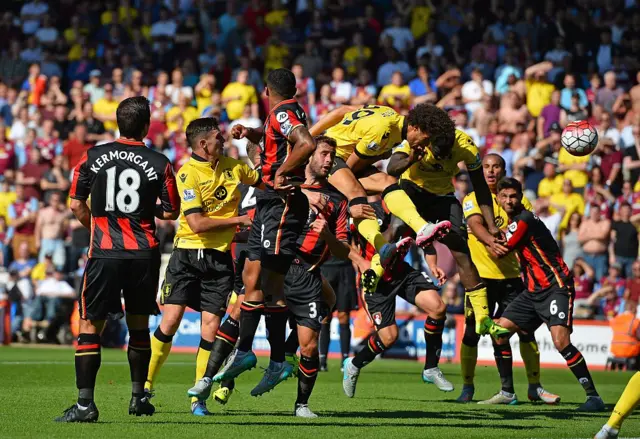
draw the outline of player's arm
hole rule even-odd
[[[474,214],[474,215],[467,217],[467,223],[473,235],[483,244],[487,247],[490,253],[498,257],[502,257],[509,253],[509,249],[497,240],[495,236],[490,233],[486,227],[482,215]]]
[[[259,143],[263,135],[262,129],[248,128],[240,124],[237,124],[232,127],[231,134],[234,139],[239,139],[246,138],[251,142],[257,144]]]
[[[506,239],[506,246],[510,252],[515,250],[526,244],[528,238],[529,224],[528,220],[531,214],[530,212],[524,211],[520,216],[516,222],[509,224]],[[506,256],[506,254],[501,256],[494,254],[494,256],[498,258]]]
[[[369,166],[374,164],[379,161],[384,160],[388,158],[393,154],[391,150],[380,155],[374,156],[362,156],[355,153],[355,152],[350,155],[346,162],[347,166],[355,173],[356,173]]]
[[[191,230],[196,234],[208,232],[231,227],[244,226],[249,226],[252,222],[248,215],[225,218],[210,218],[205,216],[202,211],[192,211],[188,213],[185,211],[185,218]]]
[[[312,126],[309,130],[311,136],[315,137],[321,134],[330,128],[338,124],[343,118],[347,113],[355,111],[360,107],[356,106],[344,105],[335,109],[328,113]]]
[[[87,165],[87,161],[88,157],[86,151],[79,163],[75,167],[69,195],[71,199],[70,208],[78,221],[87,229],[91,229],[91,210],[87,204],[87,200],[90,194],[92,181]]]
[[[315,141],[306,127],[302,123],[298,122],[299,124],[293,126],[287,137],[289,142],[293,145],[290,155],[280,167],[276,173],[276,185],[279,178],[285,177],[296,169],[304,165],[313,153],[316,147]],[[289,112],[291,118],[292,113]],[[286,135],[286,131],[282,133]]]
[[[392,176],[398,178],[415,163],[421,160],[424,155],[424,150],[421,148],[411,148],[407,145],[397,150],[392,154],[387,167],[387,173]]]
[[[180,197],[178,193],[177,184],[171,163],[167,161],[164,172],[164,176],[162,189],[160,197],[160,204],[156,205],[155,211],[154,213],[157,218],[164,220],[174,220],[178,218],[180,211]]]
[[[475,192],[477,201],[486,225],[487,230],[493,237],[500,237],[501,233],[498,227],[495,226],[495,220],[493,210],[493,197],[484,177],[483,172],[481,167],[469,171],[469,175]]]
[[[447,280],[445,272],[438,266],[437,261],[437,253],[435,247],[432,245],[424,250],[425,255],[425,259],[430,270],[432,275],[436,277],[440,286],[444,284]]]

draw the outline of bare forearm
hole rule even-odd
[[[349,259],[351,248],[349,244],[345,241],[340,241],[331,233],[327,232],[323,234],[323,238],[327,244],[331,253],[336,257],[343,260]]]
[[[413,164],[409,155],[402,153],[396,153],[391,156],[391,158],[387,167],[387,173],[392,176],[398,178]]]
[[[220,218],[209,218],[199,214],[187,215],[187,221],[189,226],[194,233],[203,233],[238,226],[241,222],[242,217]]]
[[[164,220],[174,220],[178,218],[180,212],[178,211],[173,212],[171,211],[165,211],[162,207],[162,205],[158,204],[155,208],[154,216],[159,219]]]
[[[81,203],[78,203],[72,206],[72,211],[77,220],[87,229],[91,229],[91,211],[87,205],[85,201]]]
[[[254,144],[259,144],[261,139],[263,135],[263,133],[261,129],[249,128],[246,136],[245,137],[251,142],[256,143]]]
[[[315,150],[315,142],[307,135],[302,135],[297,137],[296,141],[293,147],[290,155],[278,170],[278,174],[285,176],[304,165]],[[298,131],[303,130],[299,128]]]
[[[491,245],[494,241],[494,237],[490,234],[485,226],[484,227],[483,220],[477,215],[470,218],[468,222],[470,228],[472,233],[479,241],[485,245]]]

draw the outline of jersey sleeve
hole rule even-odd
[[[251,186],[253,186],[260,182],[260,174],[257,170],[251,169],[247,164],[243,164],[239,165],[239,179],[241,183]]]
[[[340,241],[348,241],[348,210],[347,203],[346,199],[342,199],[340,203],[337,208],[335,234],[336,238]]]
[[[511,250],[515,250],[527,242],[526,238],[533,219],[532,213],[528,211],[524,210],[516,219],[515,221],[510,223],[508,226],[506,234],[507,242],[506,246]]]
[[[531,203],[527,198],[528,197],[524,196],[522,198],[522,203],[525,209],[526,209],[529,211],[533,211],[533,207]]]
[[[88,155],[85,151],[80,161],[76,166],[74,170],[69,196],[73,199],[84,201],[90,197],[92,178],[87,165]]]
[[[410,156],[411,148],[409,144],[406,140],[403,140],[398,146],[394,148],[393,152],[395,153],[398,152],[403,153]]]
[[[391,133],[391,128],[388,123],[384,123],[383,119],[381,124],[372,126],[357,143],[354,151],[357,156],[363,158],[370,158],[382,155],[390,149],[388,146]]]
[[[459,151],[455,160],[464,162],[469,172],[481,169],[482,165],[482,161],[477,147],[471,137],[459,130],[456,130],[456,138],[454,148]]]
[[[295,129],[302,126],[305,126],[300,117],[293,111],[290,109],[284,108],[276,111],[272,116],[272,125],[276,131],[280,133],[287,138],[288,138]]]
[[[178,191],[181,202],[183,214],[188,215],[194,213],[202,212],[202,203],[200,187],[198,180],[188,169],[183,167],[179,172],[177,183]]]
[[[176,180],[171,164],[167,159],[167,163],[165,167],[164,173],[162,190],[160,198],[163,212],[175,212],[180,210],[180,198],[178,192]]]
[[[463,203],[463,208],[464,218],[468,218],[474,215],[482,215],[482,212],[479,206],[475,197],[474,193],[471,193],[464,198]]]

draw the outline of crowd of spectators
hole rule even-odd
[[[298,80],[298,99],[313,122],[340,105],[387,104],[403,114],[419,103],[432,103],[446,110],[458,126],[475,140],[482,153],[498,153],[507,161],[507,174],[521,180],[536,212],[554,233],[579,281],[580,316],[612,316],[623,307],[623,300],[640,296],[637,225],[640,219],[640,8],[636,0],[578,0],[530,2],[519,0],[252,0],[248,2],[205,0],[34,0],[23,2],[8,0],[0,18],[0,144],[0,264],[11,273],[11,286],[22,292],[21,316],[47,318],[43,307],[56,301],[40,300],[40,281],[32,275],[36,264],[48,264],[44,275],[51,286],[61,275],[73,283],[73,275],[82,269],[90,235],[64,208],[72,170],[89,147],[118,138],[115,110],[124,97],[145,95],[153,108],[146,144],[166,154],[177,169],[190,157],[183,128],[197,116],[218,117],[225,132],[236,123],[259,128],[268,109],[263,92],[265,75],[274,68],[290,67]],[[560,146],[561,131],[568,122],[587,119],[599,130],[599,147],[590,157],[573,157]],[[230,139],[225,148],[228,155],[246,160],[246,143]],[[472,189],[465,173],[456,178],[456,195],[460,197]],[[159,224],[161,237],[169,250],[173,223]],[[457,308],[460,298],[448,290],[446,297]],[[69,291],[63,284],[57,283],[61,298]]]

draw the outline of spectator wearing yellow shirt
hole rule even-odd
[[[269,28],[274,29],[281,27],[284,23],[285,19],[288,15],[288,11],[283,5],[281,0],[273,0],[272,3],[271,11],[265,15],[265,23]]]
[[[119,102],[113,97],[113,85],[109,83],[104,86],[104,96],[93,104],[93,109],[94,117],[99,120],[104,124],[105,130],[113,132],[117,131],[116,112]]]
[[[575,190],[580,193],[583,193],[585,187],[589,180],[587,170],[588,163],[590,159],[590,156],[575,156],[566,151],[564,148],[560,148],[558,155],[558,164],[559,162],[558,172],[563,174],[563,178],[570,180]]]
[[[411,17],[410,28],[415,40],[417,40],[425,35],[429,30],[429,24],[431,16],[436,10],[436,9],[430,0],[417,0],[411,11]]]
[[[211,105],[211,98],[213,94],[215,85],[215,76],[209,73],[205,73],[200,76],[200,81],[195,85],[196,104],[199,117],[202,117],[204,110]]]
[[[240,69],[237,74],[236,81],[228,84],[221,93],[222,102],[226,107],[227,115],[231,121],[238,119],[242,116],[245,106],[251,105],[251,112],[253,117],[259,117],[259,111],[257,95],[255,88],[251,85],[247,84],[249,75],[248,71],[244,69]]]
[[[402,73],[397,71],[392,74],[391,80],[391,84],[386,85],[382,88],[378,97],[378,104],[387,105],[399,110],[408,109],[411,95],[409,86],[405,84]]]
[[[0,216],[8,220],[8,210],[10,205],[16,201],[16,193],[12,190],[10,185],[8,181],[4,179],[1,186],[0,191]]]
[[[69,44],[75,43],[79,41],[80,37],[89,33],[89,29],[86,27],[81,27],[81,20],[79,15],[72,15],[70,23],[70,27],[64,30],[63,34],[65,41]]]
[[[138,13],[136,9],[131,7],[129,0],[120,0],[120,5],[117,9],[109,9],[102,13],[100,19],[102,25],[111,25],[114,21],[113,15],[117,13],[119,22],[125,24],[129,24],[135,20],[138,16]]]
[[[579,194],[575,192],[570,179],[564,179],[562,187],[562,192],[555,194],[550,197],[550,203],[553,208],[553,212],[564,209],[564,215],[560,227],[561,232],[567,226],[571,215],[575,212],[579,213],[581,216],[584,215],[585,209],[585,205],[584,198]]]
[[[555,164],[551,163],[545,163],[543,170],[544,178],[540,182],[538,188],[538,198],[544,198],[553,196],[562,192],[562,187],[564,179],[562,175],[558,175],[556,172],[556,168]]]
[[[35,265],[31,272],[31,278],[36,286],[38,282],[43,281],[47,277],[46,272],[54,270],[53,259],[53,254],[48,253],[44,256],[43,260]]]
[[[194,107],[190,105],[190,99],[184,95],[180,95],[178,99],[178,105],[174,106],[167,112],[166,116],[167,128],[170,133],[176,132],[181,127],[187,127],[190,122],[198,118],[198,110]]]
[[[280,39],[276,36],[272,36],[269,40],[265,50],[265,58],[264,73],[265,77],[273,70],[284,67],[285,58],[289,56],[289,50],[287,46],[283,45]]]
[[[530,113],[534,117],[538,117],[545,106],[551,102],[551,95],[555,89],[554,85],[548,82],[546,78],[548,72],[553,68],[553,63],[546,61],[531,66],[525,70],[525,75],[526,95],[527,107]]]
[[[360,68],[365,65],[370,59],[372,55],[372,52],[370,48],[364,45],[363,35],[359,32],[356,32],[353,37],[353,45],[346,49],[343,56],[343,60],[347,71],[350,75],[356,75]]]

